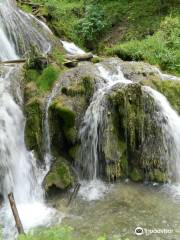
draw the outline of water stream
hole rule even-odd
[[[104,195],[101,199],[88,202],[79,196],[72,204],[68,210],[64,205],[65,200],[58,196],[52,202],[57,206],[60,211],[67,211],[67,217],[63,219],[63,224],[68,224],[74,228],[73,238],[77,240],[95,240],[99,237],[106,236],[108,240],[123,240],[121,239],[135,240],[139,239],[146,240],[180,240],[180,210],[179,212],[180,204],[180,199],[173,197],[172,193],[167,191],[167,188],[160,186],[156,186],[139,184],[135,184],[130,182],[126,183],[121,182],[113,184],[109,192]],[[145,229],[150,230],[167,230],[170,232],[165,234],[161,233],[148,233],[146,234]],[[145,233],[141,236],[136,236],[135,231],[136,227],[142,227]]]
[[[44,202],[44,192],[42,187],[43,171],[37,167],[36,160],[31,152],[27,151],[24,140],[24,135],[25,119],[21,107],[15,102],[16,96],[13,95],[13,84],[18,78],[23,69],[23,65],[9,64],[0,66],[0,160],[0,191],[3,196],[4,200],[0,213],[0,225],[3,225],[3,239],[8,240],[14,240],[17,234],[14,221],[7,197],[8,193],[13,192],[21,220],[26,232],[31,228],[43,225],[47,225],[51,223],[52,217],[56,221],[55,215],[57,215],[55,210],[47,207]],[[29,50],[30,44],[32,42],[45,53],[49,50],[51,44],[43,37],[47,34],[39,33],[34,26],[33,28],[32,21],[37,23],[35,24],[41,26],[42,30],[49,33],[46,27],[33,17],[18,10],[12,0],[0,1],[0,32],[1,36],[0,55],[0,59],[1,61],[18,59],[21,55]],[[20,36],[23,39],[22,50],[18,49],[18,45]],[[61,215],[59,214],[57,219],[61,220]]]

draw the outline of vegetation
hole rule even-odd
[[[34,69],[31,68],[26,70],[26,78],[27,82],[35,82],[36,87],[37,87],[40,92],[45,92],[50,91],[54,83],[58,78],[60,71],[61,70],[57,67],[52,65],[49,65],[46,67],[41,71]]]
[[[53,240],[73,240],[72,235],[72,228],[67,226],[62,226],[64,227],[55,227],[44,229],[33,231],[29,232],[29,234],[25,236],[25,235],[20,236],[18,239],[19,240]]]
[[[47,229],[42,229],[31,231],[26,235],[22,235],[18,237],[18,240],[80,240],[73,236],[73,228],[72,228],[69,226],[55,226],[57,227],[45,228]],[[91,239],[94,240],[107,240],[109,239],[105,236],[101,236],[96,239]],[[112,240],[131,240],[127,238],[118,239],[120,238],[113,237]]]
[[[162,70],[166,70],[176,74],[180,74],[180,44],[179,40],[180,34],[180,18],[176,17],[166,17],[162,22],[159,30],[153,36],[149,36],[143,40],[132,40],[128,42],[122,44],[118,44],[113,47],[108,49],[107,53],[111,55],[116,55],[124,60],[146,61],[154,65],[159,65]]]
[[[179,21],[179,7],[178,0],[169,1],[163,0],[148,0],[144,1],[140,0],[121,0],[117,1],[99,0],[98,1],[92,0],[33,0],[33,2],[40,5],[38,13],[38,16],[46,18],[49,25],[58,37],[63,38],[63,37],[73,41],[82,47],[98,51],[102,54],[104,53],[104,47],[108,47],[107,54],[116,55],[126,60],[143,60],[159,66],[164,70],[177,74],[179,74],[179,61],[180,57],[179,52],[179,36],[180,32]],[[33,12],[33,9],[29,5],[21,4],[22,9],[28,12]],[[47,86],[40,86],[44,89],[48,89],[49,85]],[[55,56],[59,55],[57,50]],[[58,57],[62,61],[61,56]]]

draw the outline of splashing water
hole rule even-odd
[[[96,83],[96,87],[97,89],[92,98],[92,100],[85,114],[82,126],[79,133],[81,141],[80,155],[80,162],[82,170],[82,178],[89,180],[81,182],[82,186],[79,194],[86,200],[94,200],[103,196],[107,189],[99,179],[100,173],[100,154],[101,150],[100,147],[101,134],[106,123],[105,121],[107,112],[106,96],[115,85],[120,83],[123,84],[130,84],[132,82],[124,78],[121,68],[117,66],[115,71],[109,67],[109,70],[101,64],[97,64],[98,74],[101,80]],[[163,141],[165,152],[165,160],[167,160],[169,180],[171,182],[176,182],[177,184],[171,185],[171,189],[173,188],[176,192],[176,194],[180,194],[180,147],[180,117],[174,109],[170,105],[167,99],[162,94],[151,88],[146,86],[142,89],[154,99],[158,110],[156,115],[157,121],[161,121],[161,125],[164,142]]]
[[[0,47],[0,50],[6,49],[6,55],[9,52],[16,51],[18,56],[23,56],[29,53],[32,49],[32,48],[36,49],[42,53],[47,53],[50,49],[51,45],[50,42],[52,35],[50,31],[46,25],[40,21],[30,14],[25,13],[20,10],[16,7],[15,1],[11,0],[0,0],[0,19],[1,39],[4,35],[5,42],[4,40]],[[13,55],[11,55],[12,59],[18,59]],[[1,54],[0,59],[4,58]]]
[[[61,42],[64,48],[68,53],[72,55],[79,54],[83,54],[86,52],[84,51],[75,45],[74,43],[61,40]]]
[[[23,225],[26,231],[33,227],[48,225],[54,221],[59,222],[63,216],[54,210],[47,207],[44,202],[44,192],[42,188],[42,182],[45,172],[37,167],[33,154],[27,151],[24,141],[24,134],[25,120],[21,108],[15,101],[15,96],[12,95],[12,84],[19,78],[20,74],[23,70],[23,65],[8,65],[0,65],[0,192],[3,196],[4,200],[0,213],[0,224],[3,225],[3,239],[8,240],[14,240],[17,235],[13,216],[7,198],[8,193],[13,192],[17,206],[18,211]],[[48,51],[51,45],[45,36],[49,34],[48,28],[43,25],[40,21],[29,15],[24,13],[17,9],[13,1],[4,1],[0,0],[0,35],[1,39],[0,52],[0,59],[1,61],[18,59],[21,54],[27,52],[33,42],[37,48],[43,51],[44,53]],[[41,32],[38,31],[37,27],[41,27]]]
[[[156,106],[158,107],[158,119],[164,119],[166,120],[161,122],[161,126],[163,134],[165,149],[167,149],[166,154],[166,158],[168,162],[168,166],[169,180],[177,183],[176,185],[172,185],[177,194],[180,194],[180,141],[180,117],[176,111],[172,108],[166,97],[157,91],[149,87],[145,86],[146,87],[143,87],[144,91],[146,92],[154,98]]]
[[[79,133],[81,141],[81,146],[79,155],[83,170],[82,177],[86,179],[90,180],[90,182],[81,182],[82,186],[79,194],[84,198],[89,200],[93,200],[97,199],[103,195],[107,190],[107,188],[102,181],[99,180],[100,169],[99,162],[99,158],[100,146],[99,142],[101,137],[100,134],[103,131],[106,117],[107,110],[106,103],[106,96],[111,89],[117,84],[121,83],[122,84],[128,84],[133,83],[129,80],[125,79],[120,67],[117,67],[116,71],[107,70],[102,64],[97,64],[97,69],[100,80],[96,85],[97,89],[92,98],[92,100],[85,114],[83,121],[82,126]]]
[[[53,157],[51,151],[51,142],[50,135],[49,118],[49,108],[52,101],[58,92],[61,84],[61,82],[57,82],[54,87],[51,93],[47,98],[45,104],[45,109],[44,126],[44,156],[46,169],[45,172],[45,176],[48,171],[49,171]]]

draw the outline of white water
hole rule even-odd
[[[117,84],[128,84],[133,83],[129,80],[125,79],[120,67],[117,67],[116,71],[109,70],[105,68],[102,64],[97,64],[98,75],[101,79],[96,85],[97,89],[92,98],[92,100],[85,114],[83,121],[82,126],[79,133],[81,141],[81,145],[79,157],[81,162],[83,166],[83,171],[82,175],[84,179],[88,179],[90,181],[82,181],[81,184],[82,186],[79,193],[82,197],[91,200],[95,200],[103,196],[103,195],[108,189],[100,179],[99,181],[99,143],[101,135],[99,131],[103,131],[103,126],[105,123],[106,113],[107,109],[106,104],[106,96],[111,89]]]
[[[41,186],[42,181],[38,178],[43,176],[38,174],[40,170],[36,167],[36,162],[31,153],[26,150],[24,139],[24,133],[25,119],[19,106],[15,102],[10,92],[11,81],[18,66],[5,66],[0,70],[4,72],[0,78],[0,160],[0,191],[4,198],[4,203],[0,213],[0,221],[4,226],[4,239],[14,239],[16,232],[14,225],[14,221],[7,198],[8,193],[13,192],[17,205],[21,220],[26,231],[33,227],[42,225],[42,223],[46,225],[51,222],[51,217],[56,214],[55,210],[47,208],[44,203],[43,196],[43,190]]]
[[[48,111],[52,101],[58,92],[59,89],[61,84],[60,82],[57,82],[53,89],[51,93],[47,98],[45,104],[45,108],[44,127],[44,148],[45,152],[44,155],[46,166],[46,171],[47,173],[49,169],[52,161],[51,145],[50,135],[49,120],[49,115]],[[66,51],[72,55],[77,54],[85,53],[85,52],[74,44],[74,43],[61,40],[59,41],[62,43],[63,47]]]
[[[162,73],[159,69],[155,67],[154,69],[156,70],[159,75],[161,79],[161,80],[165,81],[163,80],[170,80],[173,81],[171,80],[176,81],[180,81],[180,77],[178,77],[168,74]]]
[[[79,54],[83,54],[86,52],[84,51],[74,44],[73,42],[69,42],[61,40],[61,42],[64,48],[68,53],[72,55]]]
[[[13,60],[18,58],[16,54],[14,49],[9,42],[6,35],[2,30],[0,27],[0,32],[1,40],[0,49],[1,55],[0,60],[4,60],[5,61],[9,59]]]
[[[64,215],[59,214],[53,209],[46,207],[44,200],[44,192],[42,188],[42,182],[45,174],[44,170],[38,168],[36,164],[36,160],[33,156],[33,154],[27,151],[24,141],[24,135],[25,119],[21,109],[15,101],[11,90],[14,80],[18,77],[17,73],[23,71],[23,66],[19,65],[2,65],[0,73],[0,192],[4,198],[4,202],[0,212],[0,225],[3,225],[3,240],[14,240],[17,234],[14,221],[7,197],[8,193],[13,192],[21,220],[26,232],[31,228],[44,225],[49,225],[52,221],[52,219],[58,223]],[[32,22],[32,18],[36,22],[35,18],[18,10],[12,1],[0,1],[0,38],[1,42],[0,47],[0,60],[12,60],[20,58],[16,52],[26,52],[30,46],[28,42],[33,41],[39,49],[45,52],[49,50],[51,44],[35,29],[37,28],[31,26]],[[19,43],[17,42],[20,35],[23,40],[22,49],[18,49]],[[26,38],[24,40],[25,35],[24,35],[27,31]],[[38,24],[43,25],[38,22]]]
[[[22,56],[29,53],[32,48],[33,47],[39,51],[43,53],[47,53],[50,49],[51,45],[50,42],[52,35],[50,31],[46,25],[40,21],[30,14],[25,13],[18,9],[14,0],[0,0],[0,18],[1,40],[3,35],[10,40],[0,45],[0,50],[6,47],[8,51],[7,45],[11,46],[10,52],[14,48],[19,56],[23,57]],[[12,56],[14,60],[14,56]]]
[[[48,171],[49,171],[52,161],[53,158],[51,150],[51,142],[50,135],[49,118],[49,108],[52,102],[52,101],[58,92],[61,84],[61,82],[57,82],[54,87],[51,93],[47,98],[45,104],[45,109],[44,126],[44,156],[46,169],[45,170],[45,176]]]
[[[102,197],[106,191],[107,192],[108,188],[103,182],[99,180],[99,157],[100,149],[99,143],[101,136],[100,132],[105,123],[106,105],[105,100],[108,93],[115,85],[120,83],[125,84],[133,83],[132,82],[124,78],[123,74],[119,66],[117,68],[115,73],[111,68],[108,70],[101,64],[97,64],[99,74],[101,81],[96,84],[97,89],[93,96],[92,100],[85,114],[82,126],[79,133],[81,141],[80,160],[83,166],[83,171],[82,178],[88,180],[81,181],[82,186],[79,193],[85,200],[95,200]],[[149,87],[143,87],[143,90],[153,97],[156,106],[158,110],[156,114],[157,122],[160,120],[164,142],[164,149],[166,149],[164,161],[167,161],[169,178],[169,182],[174,182],[177,184],[171,184],[171,188],[178,194],[180,194],[180,117],[174,109],[171,106],[165,96]]]
[[[158,107],[158,117],[162,119],[163,117],[164,121],[161,124],[162,129],[163,133],[165,149],[167,149],[166,154],[166,158],[168,162],[168,166],[169,178],[170,182],[171,180],[177,184],[172,186],[176,191],[179,195],[180,193],[180,117],[176,111],[172,108],[166,97],[157,91],[149,87],[144,86],[143,89],[150,95],[155,99],[156,106]]]

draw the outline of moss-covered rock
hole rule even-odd
[[[38,98],[39,97],[35,97],[26,103],[25,108],[26,121],[25,132],[25,139],[26,145],[29,150],[34,150],[38,157],[38,159],[42,160],[43,155],[42,151],[43,131],[42,121],[43,117],[42,106],[42,99]]]
[[[48,191],[49,191],[51,187],[55,187],[61,190],[63,190],[72,185],[74,180],[72,174],[70,170],[70,168],[65,159],[61,157],[62,158],[58,158],[53,165],[50,171],[45,178],[44,182],[45,190]]]
[[[143,181],[143,175],[140,171],[139,169],[135,168],[131,171],[130,175],[130,179],[135,182],[138,182]],[[154,178],[154,174],[153,176],[153,179],[151,180],[156,180]]]
[[[60,100],[56,100],[52,103],[51,108],[51,110],[54,111],[54,112],[59,118],[63,126],[64,127],[69,128],[74,126],[75,122],[75,113],[66,106],[65,106],[63,102],[59,99]]]
[[[150,86],[152,87],[163,94],[168,100],[175,110],[180,114],[180,97],[179,99],[180,93],[180,81],[168,80],[164,80],[164,81],[158,78],[149,78],[148,80],[144,81],[141,82],[141,84]]]
[[[122,176],[129,177],[134,181],[150,180],[153,181],[163,182],[167,181],[167,160],[165,154],[166,151],[163,142],[163,133],[160,127],[162,119],[157,121],[156,114],[156,105],[153,98],[143,91],[140,84],[128,84],[114,90],[110,96],[111,105],[114,110],[113,117],[114,115],[114,128],[115,128],[121,143],[119,146],[119,151],[123,150],[122,158],[114,158],[116,161],[113,168],[111,163],[111,169],[114,169],[114,173],[111,174],[117,177]],[[121,175],[118,171],[116,176],[117,162],[118,166],[124,166],[124,171],[122,167],[121,168]],[[115,150],[117,153],[116,147]],[[111,144],[110,140],[109,144]]]

